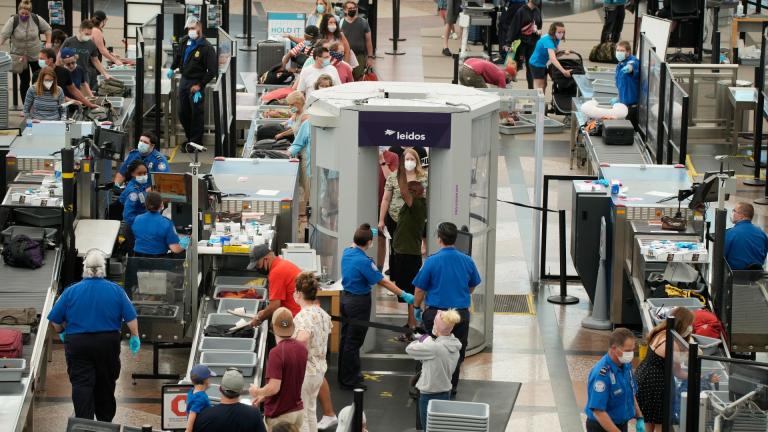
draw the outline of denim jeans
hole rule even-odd
[[[422,430],[426,431],[427,419],[427,413],[428,405],[430,400],[450,400],[450,391],[439,393],[421,393],[419,400],[419,414]]]

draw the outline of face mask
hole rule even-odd
[[[139,175],[141,176],[136,176],[134,177],[139,184],[146,184],[148,180],[148,175]]]
[[[686,329],[685,334],[684,332],[683,337],[687,337],[691,335],[693,330],[693,328],[690,324]]]
[[[53,81],[45,80],[44,82],[43,80],[44,87],[47,89],[51,89],[51,88],[53,85]]]
[[[626,52],[622,51],[616,51],[615,55],[616,59],[620,62],[624,61],[626,58]]]
[[[332,51],[330,54],[332,58],[337,60],[338,61],[342,61],[344,56],[344,54],[340,52]]]
[[[38,64],[40,68],[44,68],[48,66],[47,65],[46,61],[42,59],[38,59]]]
[[[82,36],[80,38],[82,42],[87,42],[91,40],[91,36],[89,35],[80,35]]]
[[[333,26],[328,26],[328,31],[332,33],[336,33],[335,32],[337,28],[334,24]]]
[[[556,33],[556,37],[558,40],[562,40],[564,38],[565,34],[564,32],[558,32]]]
[[[137,145],[137,149],[138,149],[140,153],[145,154],[149,152],[150,150],[150,144],[148,144],[144,142],[139,142]]]
[[[351,18],[355,17],[357,13],[357,11],[356,9],[352,9],[347,12],[347,15]]]
[[[199,37],[198,36],[197,30],[190,30],[189,29],[188,34],[189,39],[194,40],[195,40]]]
[[[318,4],[316,7],[317,12],[321,14],[323,14],[325,11],[325,6],[321,4]]]
[[[620,362],[623,364],[627,364],[631,363],[634,357],[634,352],[632,351],[628,351],[626,352],[622,352],[622,354],[620,358]]]
[[[322,64],[323,68],[324,67],[330,66],[331,63],[329,59],[323,59]]]
[[[406,160],[404,163],[405,168],[407,171],[411,171],[415,170],[416,166],[416,162],[412,160]]]
[[[29,18],[29,15],[20,15],[19,17],[21,22],[27,22]]]
[[[294,106],[291,106],[290,108],[290,112],[295,114],[296,113],[298,112],[298,108]]]

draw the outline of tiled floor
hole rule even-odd
[[[569,285],[569,293],[581,299],[579,305],[557,306],[542,300],[558,289],[545,285],[539,287],[529,284],[531,216],[530,211],[499,203],[497,229],[496,294],[534,294],[537,310],[534,316],[495,314],[492,348],[466,359],[462,371],[462,378],[518,382],[523,384],[506,431],[582,431],[586,375],[606,349],[607,333],[581,328],[580,323],[590,310],[586,292],[578,285]],[[438,35],[439,19],[435,14],[433,0],[412,0],[404,3],[400,34],[408,40],[398,45],[404,56],[388,56],[383,53],[392,46],[388,38],[391,31],[390,1],[379,2],[380,30],[377,68],[382,79],[409,81],[450,81],[451,61],[433,50],[439,43]],[[147,372],[151,367],[151,347],[143,348],[137,360],[131,358],[124,346],[123,369],[117,391],[119,406],[116,421],[138,425],[145,424],[159,425],[159,399],[160,381],[140,381],[133,385],[129,373],[136,371]],[[533,192],[533,158],[529,136],[502,141],[499,162],[499,199],[530,203]],[[55,344],[46,388],[40,392],[35,411],[35,431],[61,431],[72,410],[68,397],[69,389],[61,345]],[[599,18],[595,12],[583,12],[593,7],[591,1],[579,15],[565,17],[570,43],[583,47],[591,46],[599,33]],[[568,170],[568,137],[547,135],[545,173],[583,173]],[[186,352],[175,350],[161,355],[161,372],[183,372],[186,362]],[[303,10],[305,1],[266,0],[262,2],[267,10]],[[759,190],[740,185],[731,203],[741,200],[749,201],[762,194]],[[382,301],[379,309],[387,313],[403,311],[388,299]],[[549,263],[556,272],[556,239],[551,237]],[[768,208],[758,208],[758,223],[765,223],[768,218]],[[575,12],[557,6],[558,17]],[[190,156],[179,153],[174,162],[183,162]],[[561,203],[554,192],[550,204],[555,207]],[[239,10],[239,5],[232,3],[233,12]],[[440,75],[426,76],[435,71]],[[373,431],[387,429],[369,428]]]

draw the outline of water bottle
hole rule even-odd
[[[737,17],[741,17],[744,16],[744,7],[742,3],[740,2],[739,1],[736,11],[736,15]]]
[[[25,135],[30,136],[32,135],[32,131],[33,123],[32,119],[27,118],[26,123]]]

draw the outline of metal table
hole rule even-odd
[[[729,100],[733,110],[732,144],[734,154],[738,152],[739,147],[738,142],[738,137],[743,126],[744,112],[756,109],[757,101],[757,89],[753,87],[748,88],[740,87],[728,87]],[[752,143],[748,146],[752,147]]]
[[[85,219],[78,221],[75,230],[75,246],[78,251],[78,257],[84,257],[87,251],[91,249],[98,249],[105,253],[107,258],[111,257],[113,251],[113,247],[120,228],[120,221],[108,220]]]

